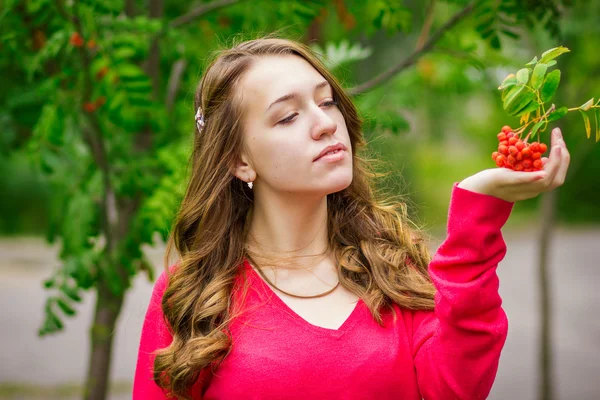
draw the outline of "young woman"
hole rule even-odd
[[[564,183],[570,157],[558,130],[553,133],[551,153],[541,172],[520,172],[499,168],[484,170],[452,186],[446,239],[432,258],[421,233],[407,217],[404,204],[383,197],[375,188],[372,161],[364,156],[365,144],[355,106],[338,82],[305,45],[284,39],[267,38],[244,42],[219,54],[206,71],[195,94],[196,126],[189,184],[173,228],[166,255],[176,249],[178,261],[162,273],[156,282],[142,331],[134,385],[134,400],[171,399],[485,399],[491,390],[507,333],[507,318],[501,306],[496,269],[507,251],[501,232],[515,201],[535,197]]]

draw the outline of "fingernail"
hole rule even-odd
[[[559,128],[555,128],[554,131],[555,134],[557,138],[562,138],[562,136],[561,132]]]

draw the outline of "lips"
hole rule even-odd
[[[340,142],[334,145],[330,146],[329,146],[322,150],[321,153],[312,161],[316,161],[317,160],[329,152],[339,150],[346,150],[346,147]]]

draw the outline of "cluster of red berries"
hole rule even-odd
[[[91,113],[95,111],[103,105],[105,104],[106,100],[105,96],[101,96],[97,98],[95,102],[88,102],[84,103],[83,108],[86,112]]]
[[[492,153],[492,158],[498,167],[502,167],[517,171],[529,172],[542,170],[543,164],[541,157],[547,150],[547,144],[535,142],[529,144],[520,139],[519,134],[515,134],[509,126],[503,126],[501,132],[497,135],[499,142],[498,151]]]
[[[82,37],[80,33],[76,32],[73,32],[69,40],[69,42],[72,46],[77,47],[81,47],[83,46],[85,42],[83,37]],[[87,47],[91,50],[96,49],[97,45],[96,41],[93,39],[91,39],[87,41]]]

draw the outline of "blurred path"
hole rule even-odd
[[[54,386],[71,383],[82,383],[86,372],[89,341],[88,327],[91,320],[94,295],[89,293],[78,307],[78,316],[74,319],[66,320],[66,331],[52,337],[38,338],[36,333],[42,320],[42,312],[46,294],[41,284],[56,264],[56,249],[46,246],[41,239],[0,239],[0,385],[11,383]],[[558,229],[553,239],[550,270],[553,291],[555,376],[558,394],[555,400],[600,400],[600,291],[597,286],[600,282],[600,227],[585,229]],[[499,371],[490,399],[501,400],[511,399],[536,400],[537,367],[538,301],[535,231],[503,231],[509,252],[499,266],[500,292],[509,320],[509,336],[502,355]],[[121,394],[110,397],[116,400],[128,399],[127,388],[133,377],[140,331],[152,287],[145,276],[139,275],[133,283],[133,287],[126,300],[116,334],[111,375],[114,382],[119,382]],[[151,249],[146,252],[157,267],[161,269],[163,248]],[[26,398],[9,396],[0,392],[0,398]]]

